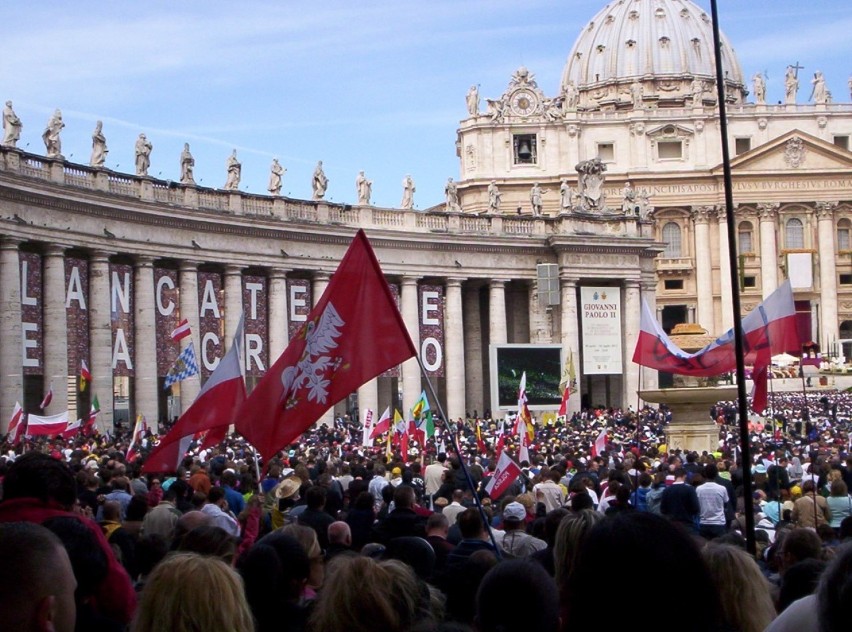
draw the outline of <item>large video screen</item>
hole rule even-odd
[[[562,350],[560,345],[512,344],[490,346],[490,373],[493,410],[516,410],[518,394],[522,373],[527,372],[526,389],[529,407],[534,410],[547,410],[557,408],[562,400],[559,385],[562,373]]]

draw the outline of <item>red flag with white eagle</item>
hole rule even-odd
[[[305,324],[256,386],[239,412],[237,428],[267,460],[298,437],[332,406],[369,380],[415,355],[416,351],[373,251],[363,231],[359,230],[322,296],[308,316]]]
[[[502,496],[517,479],[521,472],[520,466],[504,452],[499,458],[493,475],[485,488],[490,497],[495,500]]]

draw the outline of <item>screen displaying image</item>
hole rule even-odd
[[[562,370],[561,346],[557,345],[512,344],[508,345],[495,345],[490,348],[492,393],[496,395],[496,409],[505,410],[516,408],[521,377],[526,372],[526,389],[529,408],[534,409],[549,409],[559,406],[561,399],[559,387]]]

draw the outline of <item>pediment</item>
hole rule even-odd
[[[678,124],[666,124],[653,127],[646,131],[646,136],[660,140],[685,138],[694,136],[694,130],[688,127]]]
[[[735,157],[731,162],[733,174],[755,172],[788,172],[792,174],[799,172],[847,171],[852,169],[852,152],[799,130],[792,130],[779,137]],[[722,173],[722,165],[718,164],[713,170],[714,173]]]

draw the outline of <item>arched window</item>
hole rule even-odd
[[[667,245],[664,253],[665,258],[678,258],[682,257],[682,235],[681,228],[676,222],[668,222],[663,226],[662,233],[662,241]]]
[[[847,251],[852,249],[852,245],[850,245],[850,228],[852,228],[852,222],[848,219],[845,218],[838,221],[837,228],[837,249],[840,251]]]
[[[738,227],[738,254],[742,255],[754,253],[753,242],[753,227],[750,221],[742,221]]]
[[[785,249],[800,249],[804,248],[804,229],[802,221],[797,218],[791,218],[786,221],[785,240]]]

